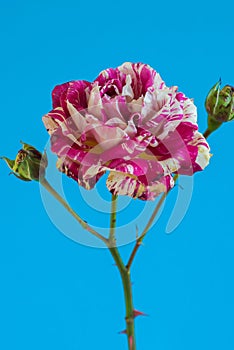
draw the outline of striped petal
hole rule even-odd
[[[179,90],[177,86],[167,87],[157,72],[147,64],[127,62],[115,69],[111,68],[102,71],[93,83],[85,81],[72,81],[55,87],[52,93],[53,105],[53,110],[43,117],[43,122],[51,137],[51,147],[53,152],[58,155],[58,169],[87,189],[91,189],[105,172],[109,172],[107,187],[112,193],[126,195],[144,200],[150,200],[173,187],[173,174],[193,175],[195,172],[203,170],[209,163],[209,146],[204,137],[198,131],[196,105]]]

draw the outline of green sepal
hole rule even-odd
[[[8,175],[12,175],[11,174],[18,178],[19,179],[25,181],[32,181],[29,179],[25,178],[21,175],[17,175],[16,173],[12,172]]]
[[[219,79],[219,80],[210,90],[206,98],[205,103],[205,107],[208,113],[208,115],[213,115],[213,113],[215,106],[217,102],[217,100],[220,90],[221,83],[221,79]]]
[[[208,128],[210,131],[211,132],[212,132],[218,129],[223,123],[216,120],[211,116],[209,114],[208,119]]]
[[[10,160],[9,158],[2,156],[4,157],[0,157],[0,159],[3,159],[7,164],[10,169],[13,170],[14,164],[15,164],[15,160]]]

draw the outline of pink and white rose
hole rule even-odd
[[[126,195],[144,200],[152,200],[161,193],[167,191],[174,186],[173,173],[190,175],[205,168],[210,160],[209,146],[202,134],[198,132],[196,108],[192,100],[186,97],[183,93],[179,92],[176,86],[167,87],[158,73],[149,66],[141,63],[132,64],[127,62],[115,69],[110,68],[101,72],[99,76],[92,83],[85,81],[72,81],[55,87],[52,93],[53,109],[43,117],[43,121],[51,137],[51,150],[58,155],[58,169],[87,189],[93,188],[102,175],[108,172],[107,187],[113,194]]]

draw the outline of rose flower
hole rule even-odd
[[[118,195],[126,195],[144,200],[152,200],[162,192],[166,192],[174,186],[173,174],[181,174],[190,175],[205,168],[210,160],[209,146],[202,134],[198,132],[196,108],[192,100],[188,98],[175,87],[167,87],[157,72],[147,65],[139,63],[125,63],[117,68],[104,70],[92,83],[85,81],[72,81],[55,87],[52,93],[53,109],[43,117],[43,121],[51,137],[51,150],[58,155],[58,169],[87,189],[93,188],[102,175],[108,172],[107,187],[111,193]]]

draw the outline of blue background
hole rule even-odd
[[[179,85],[180,90],[195,99],[201,132],[206,129],[205,97],[211,86],[221,77],[224,84],[234,84],[233,57],[233,37],[234,29],[232,1],[221,2],[153,1],[84,2],[76,1],[24,1],[2,0],[0,25],[1,41],[0,69],[1,129],[0,154],[14,158],[21,139],[42,149],[49,138],[41,121],[41,116],[51,109],[50,92],[56,84],[75,79],[93,80],[100,71],[108,67],[115,67],[127,61],[148,63],[159,72],[168,85]],[[43,206],[37,183],[24,183],[8,175],[8,170],[3,161],[0,165],[1,203],[0,273],[0,348],[5,350],[28,349],[82,350],[87,349],[126,349],[126,338],[118,333],[124,326],[124,307],[120,280],[108,251],[78,244],[62,235],[51,222]],[[150,315],[136,320],[138,350],[234,349],[234,296],[233,173],[233,140],[234,124],[228,123],[209,139],[213,156],[209,167],[202,173],[196,174],[192,200],[186,216],[178,228],[170,235],[164,233],[172,209],[168,201],[156,226],[151,231],[137,257],[133,267],[134,297],[136,307]],[[70,199],[78,211],[79,207],[76,183],[71,181]],[[120,250],[126,259],[131,248],[129,244]],[[91,218],[98,221],[98,214]]]

